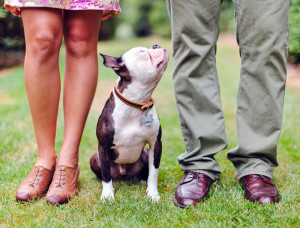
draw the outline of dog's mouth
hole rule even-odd
[[[164,58],[162,61],[157,64],[157,68],[159,68],[164,62]]]
[[[163,54],[163,59],[157,64],[157,68],[161,67],[164,63],[166,58],[166,49],[165,48],[163,52],[162,56]]]
[[[152,65],[157,67],[155,68],[159,68],[165,63],[166,55],[166,49],[162,48],[153,49],[151,48],[152,49],[148,49],[148,51],[151,63],[154,64]]]

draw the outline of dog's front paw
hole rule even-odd
[[[149,199],[151,199],[152,202],[158,202],[160,200],[160,196],[159,196],[158,192],[154,193],[149,193],[148,191],[147,195]]]
[[[114,193],[113,192],[107,193],[102,192],[101,196],[101,200],[103,201],[107,200],[110,201],[114,201],[115,200],[114,195]]]
[[[148,190],[146,190],[148,198],[152,200],[152,202],[157,202],[161,199],[160,198],[159,194],[157,190],[152,190],[148,188],[146,189]]]
[[[112,182],[111,181],[107,183],[102,181],[102,185],[103,187],[101,196],[101,200],[108,200],[113,201],[115,199],[114,196],[114,189],[112,185]]]

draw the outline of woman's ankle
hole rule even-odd
[[[56,153],[55,155],[44,157],[45,156],[41,157],[43,156],[38,156],[37,161],[35,165],[36,166],[41,166],[47,169],[52,170],[54,167],[55,169],[56,161],[57,163],[57,158]]]
[[[76,167],[78,164],[78,159],[79,161],[78,154],[79,153],[71,154],[63,154],[62,151],[59,155],[59,160],[58,158],[57,166],[63,166],[72,167]]]

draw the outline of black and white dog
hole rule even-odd
[[[159,201],[159,196],[157,187],[158,175],[158,170],[160,162],[162,149],[161,138],[161,129],[159,120],[154,106],[154,100],[150,97],[167,67],[169,57],[166,49],[154,44],[150,49],[142,47],[138,47],[131,49],[123,55],[119,57],[113,57],[101,54],[104,59],[104,65],[113,69],[119,77],[117,83],[104,107],[97,124],[98,152],[92,156],[90,163],[92,171],[102,180],[102,190],[101,199],[114,199],[114,189],[112,184],[112,180],[119,180],[137,178],[147,182],[147,195],[154,201]],[[149,144],[149,149],[145,146]]]

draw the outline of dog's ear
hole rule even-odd
[[[107,67],[111,68],[116,71],[117,71],[124,65],[121,57],[114,57],[106,55],[100,53],[100,54],[103,58],[104,60],[103,64]]]

